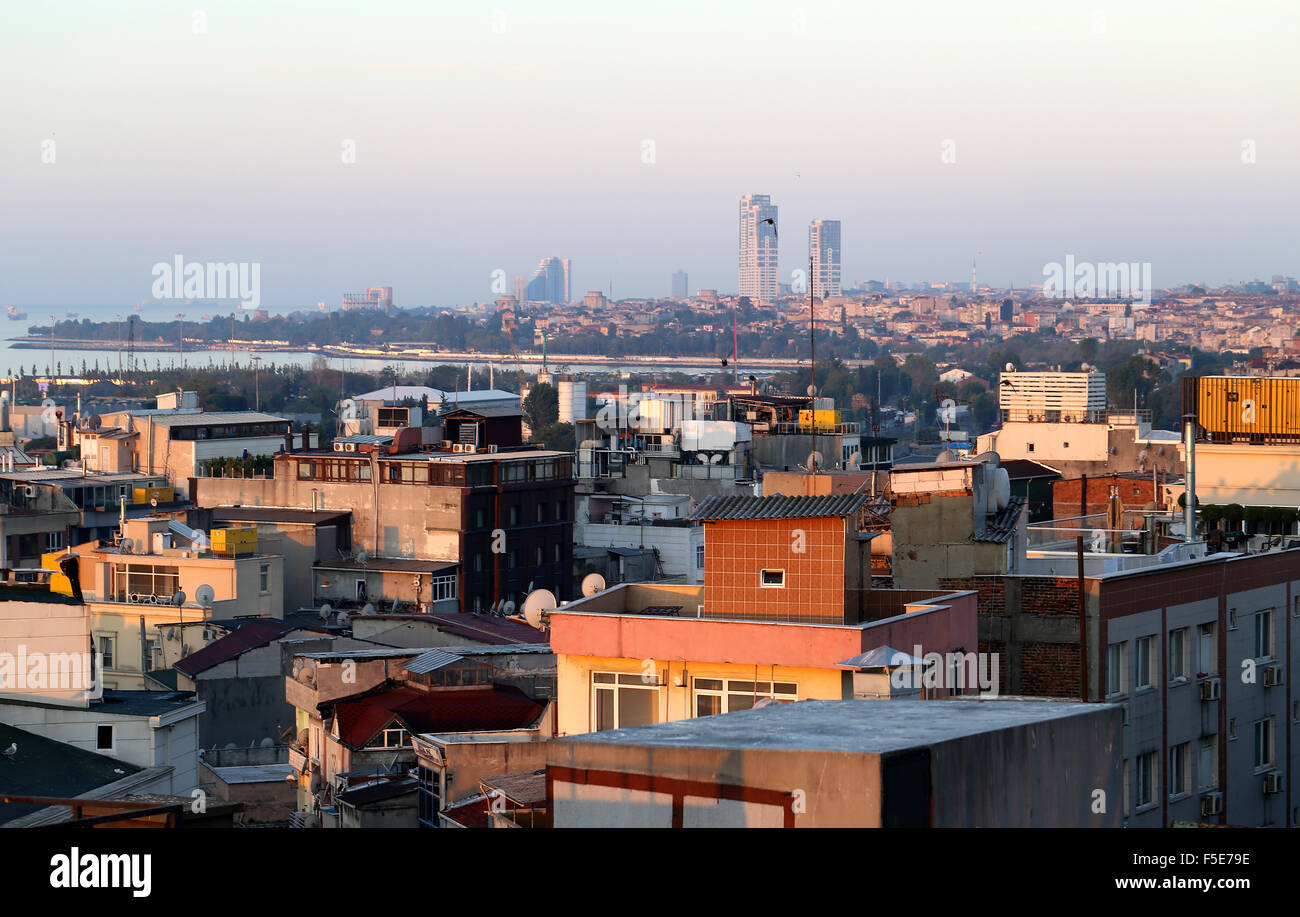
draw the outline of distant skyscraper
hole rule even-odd
[[[525,298],[530,301],[539,301],[560,304],[568,302],[570,297],[571,261],[552,256],[542,259],[537,270],[527,285]]]
[[[527,297],[528,283],[527,279],[522,275],[515,275],[512,279],[512,293],[517,302],[523,303]]]
[[[571,259],[562,259],[563,271],[563,298],[561,301],[565,303],[572,301],[572,282],[571,271],[572,263]]]
[[[756,300],[769,301],[775,300],[778,294],[778,236],[776,223],[778,208],[770,203],[770,195],[747,195],[741,198],[739,212],[739,294]],[[765,223],[769,218],[773,223]]]
[[[812,275],[811,280],[814,297],[819,298],[841,295],[841,221],[827,220],[815,220],[809,226],[809,250],[812,266]]]
[[[688,274],[680,269],[672,274],[672,297],[676,299],[685,299],[689,297],[689,291]]]

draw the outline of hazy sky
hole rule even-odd
[[[1295,221],[1300,197],[1300,3],[1290,0],[1078,3],[1010,0],[785,2],[347,2],[190,3],[8,3],[0,30],[0,306],[130,305],[150,297],[153,263],[172,260],[260,262],[263,304],[278,308],[338,302],[344,292],[387,283],[401,306],[493,300],[492,271],[530,275],[543,255],[573,258],[575,295],[613,283],[615,296],[668,295],[672,270],[687,269],[692,287],[736,290],[737,201],[744,193],[769,193],[780,208],[782,279],[807,260],[807,223],[816,217],[843,221],[845,285],[868,279],[967,280],[977,250],[983,283],[1041,283],[1043,263],[1062,260],[1152,262],[1155,285],[1298,274]],[[355,162],[343,163],[344,141],[355,142]],[[1246,141],[1254,143],[1255,162],[1242,162]],[[947,139],[956,161],[941,161]]]

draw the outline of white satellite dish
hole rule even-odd
[[[358,564],[365,565],[368,559],[368,555],[364,549],[362,549],[357,551],[355,557]]]
[[[493,616],[497,615],[499,608],[505,603],[501,600],[497,600],[492,603],[488,611],[488,614]]]
[[[603,576],[598,573],[590,573],[582,579],[581,588],[581,592],[584,597],[593,595],[606,589],[606,582]]]
[[[211,606],[215,597],[215,590],[210,585],[204,584],[196,588],[195,593],[195,600],[202,606],[206,608]]]
[[[123,538],[120,543],[120,550],[125,554],[129,554],[133,553],[135,545],[133,540],[129,538]]]
[[[158,503],[158,501],[156,497],[152,497],[154,498],[151,498],[150,503],[152,507],[157,507]]]
[[[806,467],[809,472],[815,472],[821,468],[824,460],[822,454],[818,451],[814,451],[809,454],[806,464]]]
[[[710,460],[711,464],[717,464],[721,462],[723,458],[723,454],[719,453],[712,455]]]
[[[341,610],[338,615],[338,625],[345,625],[349,622],[349,618],[346,612]]]
[[[807,394],[811,397],[815,397],[817,393],[817,390],[815,386],[810,384],[807,388]]]
[[[178,591],[172,595],[172,604],[178,606],[183,605],[186,600],[186,594],[182,591]]]
[[[500,615],[507,617],[514,615],[516,610],[516,605],[514,601],[510,600],[506,600],[501,603],[499,611]]]
[[[323,603],[320,607],[319,614],[323,621],[328,619],[332,612],[332,606],[328,603]]]
[[[549,590],[539,589],[529,594],[524,603],[522,613],[526,621],[535,628],[541,627],[543,613],[557,607],[556,597]]]
[[[371,615],[375,614],[375,606],[371,603],[367,602],[361,610],[361,614],[366,615]]]
[[[854,450],[850,455],[846,462],[845,466],[846,470],[858,470],[861,464],[861,451]]]
[[[1005,364],[1005,371],[1009,373],[1015,373],[1015,366],[1013,362],[1009,362]]]

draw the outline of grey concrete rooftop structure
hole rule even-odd
[[[792,751],[804,750],[869,754],[882,754],[941,743],[986,733],[1067,718],[1094,715],[1118,705],[1039,699],[968,699],[947,700],[899,700],[803,701],[777,704],[732,713],[565,737],[565,743],[604,743],[649,746],[713,748],[747,748]]]

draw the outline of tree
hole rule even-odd
[[[523,409],[529,420],[529,424],[534,430],[558,423],[559,411],[558,393],[555,388],[548,383],[538,383],[523,402]]]

